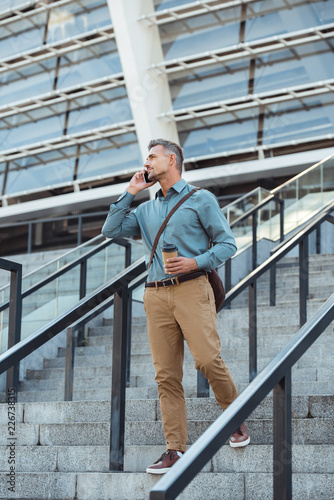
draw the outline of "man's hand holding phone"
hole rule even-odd
[[[148,174],[146,170],[142,170],[142,171],[136,173],[132,178],[127,189],[128,192],[135,195],[139,192],[155,184],[155,181],[151,182],[148,178]]]

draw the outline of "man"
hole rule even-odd
[[[195,365],[207,378],[218,402],[224,410],[238,395],[234,382],[228,369],[220,356],[221,347],[216,324],[216,313],[213,292],[206,273],[222,264],[236,252],[235,240],[214,196],[206,190],[198,190],[178,208],[169,221],[159,240],[149,273],[144,295],[144,306],[147,317],[149,343],[155,371],[167,450],[155,463],[146,469],[148,473],[163,474],[186,452],[187,438],[187,421],[184,394],[182,385],[184,350],[184,338],[195,360]],[[159,228],[170,211],[192,188],[181,178],[183,159],[183,151],[179,145],[163,139],[151,140],[148,147],[149,152],[142,171],[133,176],[126,191],[111,208],[101,233],[108,237],[134,236],[141,235],[148,261]],[[134,211],[127,211],[136,194],[158,182],[161,188],[154,199],[141,204]],[[230,446],[235,447],[246,446],[250,441],[245,425],[243,424],[230,438]],[[178,256],[169,258],[164,266],[161,250],[162,244],[174,244],[178,249]],[[145,170],[148,174],[148,184],[144,179]],[[177,280],[170,277],[178,276]]]

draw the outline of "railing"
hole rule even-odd
[[[64,400],[70,402],[73,398],[74,348],[76,343],[75,341],[76,337],[82,328],[90,321],[99,315],[114,304],[114,296],[112,296],[72,324],[71,326],[67,328],[67,336],[65,360],[65,377]],[[145,271],[128,286],[128,290],[127,325],[126,329],[127,333],[127,346],[126,369],[126,374],[125,379],[126,387],[129,387],[130,379],[130,370],[131,340],[132,300],[132,291],[146,281],[147,271]],[[117,314],[115,309],[114,316]]]
[[[33,249],[33,229],[36,225],[45,223],[50,224],[50,223],[77,220],[77,241],[76,243],[78,247],[82,244],[83,230],[83,219],[89,219],[97,217],[105,218],[108,213],[107,211],[101,211],[97,212],[84,214],[72,215],[61,216],[57,217],[41,218],[30,221],[15,222],[11,224],[0,225],[1,228],[27,226],[28,230],[27,241],[27,254],[31,253]]]
[[[222,308],[227,307],[240,293],[248,288],[249,292],[249,370],[250,384],[197,441],[178,462],[151,490],[150,500],[170,500],[176,498],[233,433],[273,388],[274,390],[273,423],[274,452],[273,459],[277,471],[274,475],[274,500],[291,499],[292,484],[291,453],[292,446],[291,429],[291,368],[314,342],[334,318],[334,293],[306,325],[307,292],[302,289],[308,290],[308,272],[304,272],[308,266],[306,238],[325,221],[333,222],[330,214],[334,209],[334,201],[309,224],[286,242],[269,258],[228,293]],[[269,270],[298,244],[299,246],[300,299],[299,304],[300,325],[305,324],[293,339],[267,366],[257,377],[257,315],[256,280]]]
[[[73,332],[80,328],[90,319],[109,306],[112,299],[114,303],[113,350],[112,371],[111,414],[110,453],[110,470],[123,470],[124,434],[125,394],[127,372],[128,368],[127,359],[129,355],[129,294],[133,289],[144,281],[146,277],[146,269],[144,257],[96,290],[80,300],[77,304],[42,328],[35,333],[13,346],[0,356],[0,374],[7,370],[52,338],[72,325],[72,329],[68,331],[68,342],[66,358],[66,367],[65,399],[71,399],[72,395],[73,377]],[[331,220],[330,214],[334,208],[334,202],[320,213],[317,218],[287,242],[272,256],[229,292],[226,297],[224,307],[228,306],[242,291],[248,288],[250,297],[249,306],[250,358],[249,372],[251,378],[255,377],[257,364],[256,357],[257,310],[256,305],[256,280],[263,274],[270,269],[287,253],[298,244],[302,244],[311,232],[316,229],[326,220]],[[78,259],[67,267],[54,273],[54,278],[69,271],[72,266],[84,263],[87,255]],[[117,240],[109,240],[100,245],[109,245]],[[233,428],[237,427],[240,422],[233,419]],[[83,280],[86,273],[82,272]],[[304,307],[302,301],[300,308]],[[47,281],[52,278],[48,276]],[[232,429],[231,425],[228,432]]]
[[[0,268],[11,272],[10,285],[9,312],[8,337],[8,349],[19,342],[21,333],[21,313],[22,307],[21,292],[22,270],[22,265],[20,264],[6,259],[0,258]],[[19,368],[18,364],[14,364],[7,372],[6,383],[6,397],[8,393],[8,389],[12,388],[17,389],[19,376]]]
[[[239,224],[246,220],[250,217],[252,218],[252,269],[254,270],[257,266],[257,246],[258,218],[258,213],[266,206],[271,202],[275,202],[279,204],[279,217],[280,215],[279,228],[280,242],[283,242],[284,238],[284,201],[273,194],[269,194],[266,198],[257,205],[248,211],[243,215],[237,218],[230,226],[232,230],[236,228]],[[225,287],[227,291],[231,289],[231,258],[225,264]]]
[[[124,264],[127,268],[131,262],[131,242],[124,239],[113,239],[109,240],[105,240],[100,243],[83,255],[76,258],[71,262],[62,266],[61,268],[53,272],[48,276],[21,293],[21,287],[20,289],[20,293],[18,297],[18,311],[22,311],[22,300],[41,290],[49,284],[54,282],[72,270],[79,267],[80,269],[80,273],[78,285],[78,289],[79,299],[83,298],[86,294],[87,284],[87,265],[89,260],[100,252],[107,248],[111,245],[116,244],[125,248],[125,260]],[[4,301],[0,306],[0,313],[1,313],[10,307],[10,299]],[[81,343],[83,335],[83,330],[79,336],[79,343]],[[20,288],[21,286],[21,278],[20,280]]]
[[[291,368],[314,342],[334,318],[334,293],[313,317],[280,352],[239,396],[187,451],[177,463],[171,469],[152,489],[150,493],[150,500],[167,500],[175,499],[227,440],[235,430],[259,404],[273,388],[273,424],[274,454],[273,458],[275,466],[274,483],[274,500],[292,499],[291,465],[292,461],[291,450]]]
[[[142,258],[99,288],[85,297],[67,312],[59,316],[49,324],[7,350],[4,354],[0,355],[0,374],[7,370],[64,330],[85,316],[87,320],[97,313],[97,309],[100,305],[100,310],[109,305],[106,301],[114,296],[115,317],[113,331],[112,380],[111,403],[110,463],[110,470],[123,470],[124,442],[125,388],[127,343],[128,335],[128,288],[135,279],[140,279],[132,286],[137,286],[141,281],[140,276],[146,272],[145,260]],[[66,363],[70,361],[68,355]],[[79,328],[82,324],[77,323]],[[68,378],[69,384],[72,379]],[[72,350],[72,347],[67,350]]]

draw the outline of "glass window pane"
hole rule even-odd
[[[45,94],[52,91],[54,83],[55,77],[56,59],[52,59],[43,62],[44,71],[39,65],[34,65],[20,69],[20,73],[10,71],[0,75],[0,83],[1,87],[0,98],[0,105],[4,105],[30,98],[38,95]],[[22,80],[24,80],[24,96],[22,92]]]
[[[100,144],[100,149],[91,154],[83,154],[80,156],[77,174],[77,179],[81,180],[87,178],[94,177],[98,175],[113,175],[113,173],[120,172],[124,173],[128,170],[132,171],[140,166],[142,163],[141,155],[135,134],[127,134],[111,138],[113,140],[118,142],[111,148],[107,140],[101,142],[104,144]],[[107,144],[109,149],[101,150],[102,147],[107,147]],[[125,145],[121,145],[123,141]]]
[[[21,6],[26,3],[27,3],[27,0],[1,0],[0,7],[0,12],[2,12]]]
[[[270,111],[266,111],[265,115],[263,135],[263,144],[269,144],[283,142],[289,142],[295,139],[315,138],[315,137],[333,133],[334,117],[334,101],[332,95],[325,95],[323,96],[315,96],[311,98],[303,99],[304,105],[298,101],[288,102],[270,106]]]
[[[254,83],[255,87],[254,92],[264,92],[281,88],[300,85],[311,82],[334,78],[333,52],[326,42],[320,41],[320,42],[309,44],[294,48],[293,52],[289,50],[286,50],[264,55],[261,58],[256,60],[255,77]]]
[[[45,30],[46,14],[42,15],[36,16],[33,24],[27,19],[21,20],[9,24],[7,29],[6,25],[0,29],[0,59],[7,59],[19,53],[26,52],[41,46],[43,43],[44,32]]]
[[[213,50],[237,43],[239,40],[240,6],[235,8],[227,9],[213,13],[188,18],[183,21],[179,21],[166,24],[160,26],[160,31],[165,59],[171,59],[203,52],[207,50]]]
[[[247,95],[248,91],[249,65],[249,61],[242,61],[240,62],[232,63],[227,66],[223,66],[219,64],[203,69],[194,70],[191,74],[185,74],[170,81],[170,85],[174,109],[178,109],[212,102],[218,100],[224,100],[239,96]]]
[[[108,99],[110,102],[104,102],[94,105],[95,104],[90,105],[90,102],[95,101],[94,96],[89,96],[81,100],[86,105],[80,109],[70,112],[68,123],[67,133],[72,134],[87,130],[98,128],[119,122],[131,120],[132,116],[128,99],[125,95],[126,91],[124,87],[119,87],[103,93],[104,99]]]
[[[31,122],[20,126],[5,130],[0,130],[0,143],[5,144],[6,150],[17,148],[30,143],[34,143],[58,137],[63,135],[65,119],[64,115],[51,117],[35,122]]]
[[[155,0],[155,10],[158,11],[166,9],[173,8],[190,3],[193,3],[193,0]]]
[[[94,51],[87,49],[79,50],[68,54],[61,58],[57,88],[61,89],[72,86],[81,84],[88,81],[97,79],[117,73],[121,73],[122,69],[115,42],[111,40],[94,46]]]
[[[101,5],[102,1],[95,1],[88,0],[78,3],[74,2],[51,10],[48,25],[48,30],[47,43],[53,43],[60,40],[75,36],[80,34],[103,26],[110,25],[111,21],[107,4]]]
[[[181,130],[179,127],[179,135],[182,147],[184,148],[185,157],[189,158],[192,157],[202,156],[253,147],[257,146],[257,134],[258,120],[257,115],[253,117],[244,113],[238,113],[239,121],[229,114],[221,115],[212,119],[205,118],[205,120],[210,122],[215,120],[217,124],[204,127],[200,121],[191,120],[183,123]]]
[[[302,30],[307,28],[332,22],[334,18],[333,0],[326,1],[326,0],[315,2],[306,2],[302,0],[292,2],[292,6],[283,0],[266,0],[259,2],[253,2],[251,5],[251,14],[248,14],[249,19],[246,20],[245,41],[250,41],[266,37],[271,37],[275,35]]]
[[[50,163],[46,165],[42,164],[28,168],[18,168],[11,163],[6,183],[6,194],[10,194],[25,191],[33,190],[49,186],[61,184],[72,181],[74,177],[75,159],[64,159],[61,161]]]

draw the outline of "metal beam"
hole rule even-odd
[[[266,107],[270,105],[288,101],[299,100],[303,104],[303,99],[313,96],[329,93],[333,93],[334,89],[334,79],[320,81],[294,87],[279,89],[275,91],[257,94],[249,94],[245,96],[217,102],[209,103],[202,105],[179,109],[160,115],[161,118],[167,118],[177,122],[193,119],[197,119],[214,115],[228,113],[234,113],[237,111],[259,107]]]
[[[297,46],[316,41],[329,39],[334,37],[334,23],[328,24],[297,31],[260,39],[249,42],[240,43],[219,49],[204,52],[182,58],[175,59],[159,63],[151,66],[150,68],[162,73],[172,74],[186,70],[190,71],[194,69],[218,63],[219,62],[223,64],[232,61],[250,57],[253,58],[269,53],[284,49],[289,49]]]
[[[122,122],[85,131],[80,133],[58,137],[51,140],[27,145],[11,150],[3,151],[0,157],[0,161],[10,161],[30,156],[34,156],[43,153],[71,146],[107,138],[117,135],[124,134],[131,132],[135,132],[135,127],[132,120],[128,121]]]
[[[183,20],[195,16],[226,9],[240,6],[244,4],[253,3],[261,0],[232,0],[227,2],[223,0],[219,1],[215,0],[202,0],[200,1],[192,2],[188,4],[178,6],[144,15],[139,18],[140,21],[145,21],[150,24],[160,25],[175,21]]]
[[[71,3],[76,2],[76,0],[53,0],[52,4],[47,3],[47,0],[45,2],[39,1],[36,8],[36,0],[32,0],[34,1],[27,2],[15,8],[7,9],[0,14],[0,26],[5,26],[14,22],[31,17],[38,14],[49,11],[55,8]]]
[[[52,111],[51,106],[57,104],[94,94],[103,92],[110,89],[124,85],[125,85],[124,77],[122,73],[119,73],[114,75],[91,81],[78,85],[72,87],[68,87],[60,90],[55,90],[51,92],[31,98],[0,106],[0,118],[2,119],[20,113],[27,113],[32,110],[48,107]]]
[[[328,134],[306,138],[300,139],[297,138],[293,140],[277,143],[268,144],[260,146],[246,148],[242,149],[238,149],[227,151],[217,152],[213,154],[193,157],[185,159],[185,163],[195,163],[199,161],[214,159],[219,158],[225,158],[236,155],[240,156],[246,154],[257,152],[260,159],[263,159],[263,151],[278,151],[282,148],[286,150],[286,148],[290,147],[294,148],[298,145],[310,144],[315,143],[324,142],[328,143],[328,147],[333,144],[332,142],[334,139],[334,133],[332,134]],[[326,148],[325,144],[322,148]],[[292,154],[295,151],[291,151]]]
[[[47,44],[33,49],[29,51],[19,53],[7,58],[0,60],[0,73],[10,70],[15,70],[24,66],[42,62],[53,57],[63,55],[81,48],[88,48],[93,45],[115,38],[114,31],[112,25],[101,28],[92,30],[73,37],[62,40],[52,44]]]

